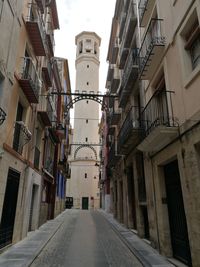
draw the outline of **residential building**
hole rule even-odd
[[[54,58],[54,30],[59,29],[59,23],[56,5],[56,1],[34,1],[19,1],[15,4],[10,1],[1,1],[0,25],[2,36],[0,43],[0,79],[1,91],[0,105],[1,109],[0,116],[0,122],[3,123],[0,128],[0,182],[1,186],[0,195],[0,248],[19,241],[25,237],[28,231],[36,230],[43,222],[54,217],[55,200],[57,188],[56,180],[58,175],[58,161],[60,154],[60,144],[65,137],[60,136],[59,125],[63,118],[60,102],[62,98],[59,94],[63,89],[57,62]],[[69,81],[69,73],[64,80]]]
[[[109,152],[110,157],[115,146],[113,161],[108,162],[108,167],[111,171],[111,199],[113,203],[114,216],[128,227],[134,228],[141,237],[149,239],[152,245],[158,249],[160,253],[172,259],[179,267],[179,262],[195,267],[200,265],[199,249],[200,223],[198,190],[200,186],[199,149],[200,136],[199,131],[199,94],[198,89],[200,80],[199,71],[199,57],[200,53],[199,30],[200,12],[199,1],[169,1],[147,0],[133,1],[128,0],[124,1],[116,1],[115,11],[111,31],[108,53],[109,68],[106,85],[111,95],[116,92],[117,96],[110,107],[110,114],[117,110],[118,116],[115,122],[109,121],[108,128],[113,128],[113,134],[108,135],[111,142]]]
[[[91,209],[99,207],[99,188],[98,190],[99,174],[98,162],[99,160],[99,136],[98,132],[99,114],[99,107],[98,102],[94,100],[91,96],[97,94],[99,90],[99,48],[101,41],[100,37],[96,33],[84,31],[77,35],[75,40],[77,48],[76,53],[76,88],[75,92],[77,95],[73,101],[74,105],[76,103],[74,110],[74,120],[73,139],[72,150],[70,159],[71,173],[71,179],[67,182],[66,196],[73,198],[73,207],[80,209]]]

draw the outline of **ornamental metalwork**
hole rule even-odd
[[[0,109],[0,125],[2,125],[6,118],[6,114],[4,110],[1,108]]]
[[[78,147],[76,149],[74,153],[74,159],[76,159],[78,151],[83,148],[88,148],[92,150],[94,153],[96,161],[97,159],[97,153],[93,146],[92,146],[88,144],[83,144]]]

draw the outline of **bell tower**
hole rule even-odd
[[[99,208],[99,191],[98,187],[99,175],[99,171],[97,162],[99,161],[99,146],[96,146],[99,142],[98,126],[99,122],[99,104],[93,100],[87,99],[82,99],[76,103],[74,109],[74,119],[73,142],[71,160],[71,178],[67,183],[67,197],[73,197],[73,207],[82,209]],[[99,49],[101,41],[100,37],[94,32],[83,31],[75,37],[76,51],[76,60],[75,64],[76,68],[76,79],[75,92],[86,94],[97,94],[99,90]]]

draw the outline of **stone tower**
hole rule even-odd
[[[98,125],[99,121],[99,104],[93,100],[83,99],[80,101],[76,102],[74,109],[75,111],[74,117],[73,144],[72,149],[70,165],[71,165],[71,178],[67,183],[67,189],[66,191],[67,197],[73,197],[73,207],[83,209],[99,208],[99,190],[98,186],[99,176],[99,171],[97,162],[99,161],[99,147],[95,144],[99,143]],[[83,93],[97,93],[99,90],[99,48],[101,40],[97,33],[84,31],[76,36],[75,40],[77,48],[76,51],[76,92]]]

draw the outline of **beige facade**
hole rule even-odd
[[[60,158],[60,148],[62,140],[57,128],[61,120],[61,112],[57,106],[59,97],[51,94],[62,90],[57,62],[54,58],[54,39],[53,34],[54,30],[59,28],[59,23],[56,5],[56,1],[51,1],[45,5],[44,1],[36,0],[31,1],[9,1],[1,1],[0,8],[0,27],[2,35],[0,42],[0,107],[5,111],[6,115],[0,109],[0,122],[3,123],[0,128],[0,222],[0,249],[11,243],[15,243],[25,237],[28,231],[36,230],[43,222],[54,217],[54,211],[57,188],[57,171],[62,177],[58,179],[63,180],[67,172],[58,169],[57,164],[57,158]],[[62,200],[64,204],[64,193]]]
[[[75,119],[74,121],[73,140],[72,150],[70,159],[71,171],[71,179],[67,182],[66,197],[73,197],[73,208],[91,209],[99,207],[99,191],[98,184],[99,170],[97,164],[99,160],[99,136],[98,132],[99,114],[99,107],[98,103],[88,98],[81,99],[81,101],[76,103],[74,115]],[[97,94],[99,90],[99,48],[101,40],[97,34],[93,32],[83,32],[76,36],[76,44],[77,48],[76,55],[76,88],[75,93],[93,94]]]
[[[199,171],[199,123],[200,119],[199,98],[200,41],[199,26],[200,16],[199,1],[170,1],[142,0],[140,1],[117,1],[114,15],[108,52],[109,67],[106,85],[109,91],[117,95],[118,107],[111,104],[108,137],[110,144],[108,164],[111,190],[111,196],[114,215],[119,221],[136,230],[140,236],[149,239],[152,245],[158,249],[160,253],[170,258],[175,258],[179,267],[179,262],[187,265],[196,267],[200,265],[199,250],[200,220],[198,191],[200,186]],[[112,120],[114,114],[117,119]]]

